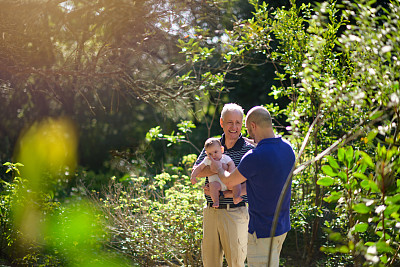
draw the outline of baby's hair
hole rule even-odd
[[[221,143],[219,139],[217,138],[209,138],[205,141],[204,148],[206,149],[211,146],[217,144],[219,146],[221,146]]]

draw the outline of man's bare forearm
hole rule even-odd
[[[222,167],[217,170],[217,173],[221,181],[228,187],[230,187],[230,185],[228,177],[230,173],[226,171],[225,171]]]
[[[196,177],[207,177],[212,175],[216,173],[211,171],[209,166],[206,166],[202,171],[198,173]]]

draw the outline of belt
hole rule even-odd
[[[215,207],[216,210],[217,209],[225,209],[229,210],[229,209],[238,207],[242,207],[246,205],[246,203],[242,201],[243,202],[241,202],[237,204],[220,204],[219,207]],[[207,203],[207,207],[211,207],[214,208],[214,207],[211,206],[214,204],[210,203]]]

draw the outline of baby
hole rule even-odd
[[[231,158],[223,153],[224,152],[224,148],[218,138],[210,138],[206,140],[204,147],[207,155],[201,163],[197,167],[193,168],[191,175],[191,180],[192,184],[198,183],[196,178],[198,175],[205,167],[210,165],[211,161],[208,157],[213,157],[214,160],[222,162],[222,167],[226,170],[231,173],[235,169],[235,165]],[[225,184],[223,184],[217,174],[215,174],[208,177],[209,183],[210,193],[213,203],[213,207],[219,207],[219,191],[224,191],[228,190]],[[241,192],[240,184],[232,188],[233,196],[233,200],[235,204],[239,203],[243,200],[240,196]]]

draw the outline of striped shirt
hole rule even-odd
[[[241,135],[235,144],[232,148],[228,149],[227,148],[225,144],[225,135],[223,134],[220,140],[222,145],[224,146],[224,154],[228,155],[233,161],[236,167],[237,166],[238,166],[242,157],[246,154],[246,152],[254,148],[254,146],[245,140]],[[206,152],[205,151],[203,147],[203,149],[195,162],[195,166],[199,165],[206,156]],[[225,198],[220,200],[220,204],[233,204],[233,198]],[[213,203],[211,198],[209,195],[205,195],[205,197],[208,203],[212,204]],[[243,201],[247,202],[247,195],[242,195]],[[206,179],[205,184],[209,184],[208,178],[207,176]]]

